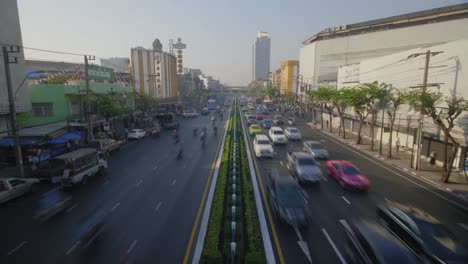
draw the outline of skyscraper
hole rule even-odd
[[[253,46],[252,75],[253,80],[268,80],[270,68],[270,39],[267,32],[258,32],[256,40]]]

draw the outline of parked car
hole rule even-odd
[[[285,125],[284,124],[284,118],[280,115],[275,115],[273,119],[273,122],[275,126]]]
[[[262,128],[258,125],[256,124],[252,124],[249,128],[249,133],[252,137],[253,136],[257,134],[261,134],[263,132]]]
[[[262,157],[271,157],[272,159],[274,153],[272,144],[271,143],[267,136],[263,134],[257,134],[254,139],[253,143],[254,153],[255,151],[255,156],[259,158]]]
[[[256,117],[257,120],[263,120],[264,118],[263,114],[261,112],[257,112],[255,117]]]
[[[463,244],[445,227],[440,222],[427,212],[415,207],[393,202],[387,202],[377,207],[377,214],[379,222],[416,254],[420,258],[423,263],[468,263],[468,255],[467,250]]]
[[[263,128],[268,129],[270,129],[272,125],[272,123],[273,123],[271,119],[264,119],[263,121],[262,119],[262,124]]]
[[[297,128],[293,127],[288,127],[286,128],[285,128],[284,132],[287,138],[291,140],[301,140],[302,138],[302,136],[300,132]]]
[[[2,178],[0,181],[0,204],[4,203],[10,200],[23,195],[33,190],[35,184],[39,183],[39,179],[33,178]]]
[[[269,175],[268,185],[267,186],[269,203],[274,215],[280,222],[288,224],[294,227],[302,227],[307,225],[310,221],[310,212],[308,208],[305,204],[305,199],[297,183],[288,175],[279,175],[277,170],[273,170]]]
[[[342,188],[346,189],[363,190],[367,190],[370,184],[368,178],[360,173],[359,169],[352,163],[348,161],[340,160],[330,160],[326,162],[326,167],[329,175],[336,179],[338,181]]]
[[[142,129],[133,129],[131,130],[130,130],[127,136],[128,139],[139,139],[143,138],[146,134],[146,131]]]
[[[342,220],[340,222],[344,229],[346,234],[346,241],[344,253],[346,259],[348,263],[357,264],[368,264],[419,263],[419,260],[414,256],[410,250],[384,228],[376,223],[371,223],[367,221],[353,222],[349,224],[346,221]]]
[[[111,139],[95,139],[97,140],[93,140],[89,145],[91,147],[97,148],[98,149],[105,153],[111,153],[109,152],[119,151],[124,142],[119,140]]]
[[[316,158],[314,159],[321,159],[325,160],[329,158],[329,154],[327,150],[324,148],[323,144],[319,141],[305,141],[303,144],[303,151],[307,152],[311,154]]]
[[[256,118],[254,117],[256,116],[250,115],[247,117],[247,122],[249,126],[253,124],[256,124],[257,122]]]
[[[293,177],[295,177],[299,183],[316,183],[320,182],[321,178],[323,175],[321,170],[318,164],[312,155],[304,152],[287,152],[287,167],[290,171]]]
[[[287,139],[283,131],[280,127],[274,126],[270,128],[269,132],[269,136],[273,144],[285,144],[287,143]]]

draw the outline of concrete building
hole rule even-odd
[[[256,40],[253,46],[252,59],[252,80],[268,80],[268,74],[270,71],[270,39],[267,32],[258,32]]]
[[[352,24],[325,29],[303,42],[304,46],[300,50],[300,73],[303,77],[303,82],[313,86],[326,85],[335,86],[338,75],[338,67],[355,63],[365,60],[416,48],[433,46],[468,37],[468,4],[461,4],[450,6],[411,13]]]
[[[281,63],[280,84],[280,93],[281,95],[290,93],[297,94],[300,92],[298,88],[298,83],[299,65],[299,61],[295,60],[286,60],[288,61],[284,61]]]
[[[0,2],[0,48],[7,44],[23,46],[19,17],[17,2],[16,0],[4,0]],[[16,57],[18,62],[9,64],[10,69],[12,90],[16,93],[15,100],[16,111],[19,113],[30,111],[31,107],[27,85],[27,82],[23,82],[23,80],[26,76],[26,72],[24,64],[25,62],[23,50],[19,52],[10,54],[11,58]],[[6,135],[11,128],[9,114],[9,107],[8,92],[6,80],[5,69],[2,56],[0,64],[0,135]]]
[[[108,67],[114,69],[115,72],[122,73],[130,73],[130,60],[129,58],[125,58],[113,57],[114,58],[110,58],[106,59],[102,58],[100,60],[100,65],[104,67]]]
[[[153,43],[153,49],[146,49],[142,47],[132,48],[131,51],[131,74],[132,76],[134,89],[139,92],[158,98],[169,98],[178,96],[177,67],[176,57],[172,54],[162,51],[162,45],[157,38]]]

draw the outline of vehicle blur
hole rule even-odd
[[[291,173],[297,180],[300,183],[316,183],[320,182],[323,175],[319,165],[311,154],[306,153],[302,152],[287,152],[287,166]]]
[[[285,136],[290,140],[300,140],[302,139],[302,135],[298,129],[294,127],[288,127],[284,129]]]
[[[316,158],[314,159],[321,159],[325,160],[328,159],[329,155],[328,151],[324,148],[323,144],[319,141],[315,141],[312,140],[308,141],[304,141],[303,144],[303,150],[311,154]]]
[[[342,188],[352,190],[367,190],[370,185],[368,178],[360,173],[359,169],[352,163],[348,161],[340,160],[328,160],[326,163],[326,168],[329,175],[338,181],[338,182]]]
[[[72,194],[67,193],[60,189],[56,189],[43,194],[39,199],[37,212],[34,218],[40,221],[46,221],[57,214],[64,211],[72,206]]]

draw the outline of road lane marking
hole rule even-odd
[[[458,223],[458,225],[465,229],[467,232],[468,230],[468,226],[466,224],[462,223]]]
[[[22,242],[17,246],[11,250],[9,251],[7,255],[9,256],[13,254],[17,251],[27,243],[27,241],[24,241]]]
[[[144,180],[140,180],[136,185],[137,186],[141,185],[141,184],[143,181]]]
[[[158,168],[157,164],[156,166],[153,167],[153,171],[157,170]]]
[[[131,253],[137,243],[137,240],[134,240],[127,250],[126,254],[127,252],[127,254]]]
[[[112,211],[113,211],[118,207],[120,206],[120,202],[119,202],[113,206],[111,210]]]
[[[327,232],[323,227],[322,230],[323,233],[326,237],[328,241],[334,250],[341,262],[341,263],[345,264],[347,263],[340,252],[337,248],[330,236],[329,236]]]
[[[297,241],[299,246],[303,252],[306,256],[310,263],[312,263],[312,261],[310,253],[308,246],[308,243],[303,239],[301,234],[297,227],[295,226],[293,227],[295,231],[297,236],[298,236],[298,241]]]
[[[283,161],[280,161],[281,166],[285,166],[284,165]]]
[[[351,202],[347,199],[345,198],[347,197],[341,196],[344,201],[349,205],[351,205]]]
[[[171,182],[171,186],[174,186],[176,183],[176,179],[175,179]]]
[[[386,166],[374,160],[355,150],[343,144],[343,142],[340,142],[334,139],[330,136],[324,133],[318,133],[324,135],[330,139],[330,140],[356,154],[387,170],[404,179],[414,184],[448,202],[461,208],[466,211],[468,211],[468,207],[461,204],[457,202],[451,200],[431,190],[419,183],[403,175],[398,172],[393,170],[387,166],[392,166],[390,165],[386,165]],[[434,185],[433,184],[423,180],[425,183],[430,185],[434,187]],[[422,178],[418,178],[421,179],[422,181]]]
[[[71,207],[66,210],[66,213],[68,213],[73,210],[76,206],[78,206],[79,203],[74,204],[72,207]]]
[[[320,177],[326,182],[328,182],[328,180],[323,176]]]
[[[159,211],[160,208],[162,204],[162,202],[159,202],[155,208],[156,213],[158,211]]]
[[[384,200],[390,203],[393,202],[391,200],[385,197]]]
[[[73,252],[76,247],[82,242],[78,241],[66,252],[66,255],[68,255],[72,252]]]

